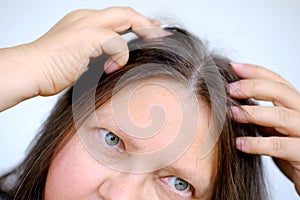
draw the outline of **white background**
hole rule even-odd
[[[0,13],[0,48],[12,46],[33,41],[43,34],[61,18],[71,10],[82,8],[102,9],[111,6],[130,6],[149,17],[164,16],[175,20],[202,38],[210,41],[212,46],[227,54],[231,58],[238,61],[258,64],[272,69],[290,81],[300,91],[300,86],[299,72],[300,44],[300,0],[257,0],[247,1],[233,0],[221,1],[195,0],[165,1],[161,0],[143,1],[124,1],[119,0],[113,1],[80,0],[66,1],[59,0],[45,1],[39,1],[29,0],[25,1],[9,0],[1,0]],[[0,113],[0,173],[16,164],[24,155],[27,146],[47,116],[57,97],[38,97],[22,103],[9,110]],[[287,199],[291,200],[298,199],[292,185],[277,169],[270,161],[270,159],[266,159],[266,169],[269,174],[273,199],[278,200]]]

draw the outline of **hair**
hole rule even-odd
[[[268,198],[264,177],[261,156],[244,154],[235,149],[235,138],[239,136],[258,136],[257,126],[253,125],[236,123],[230,115],[229,107],[233,105],[250,105],[254,103],[250,100],[237,100],[230,97],[228,91],[228,84],[239,79],[230,68],[230,60],[213,52],[207,52],[207,47],[197,38],[185,30],[173,27],[165,29],[173,34],[156,40],[135,39],[129,42],[129,49],[135,49],[129,52],[129,60],[125,67],[109,75],[103,74],[96,87],[91,83],[95,81],[95,74],[102,74],[103,63],[107,59],[107,55],[91,60],[88,69],[80,78],[78,82],[85,81],[84,87],[79,88],[74,96],[74,86],[68,89],[59,99],[41,130],[32,143],[28,154],[22,163],[0,178],[0,189],[10,198],[20,200],[34,199],[39,200],[43,199],[46,178],[51,161],[76,131],[72,111],[74,104],[79,114],[80,123],[84,122],[94,109],[89,107],[87,102],[95,90],[95,108],[99,108],[112,97],[114,88],[121,77],[131,69],[135,69],[144,64],[159,64],[170,66],[159,70],[150,67],[147,73],[154,77],[161,76],[172,78],[184,77],[200,100],[211,106],[211,99],[225,98],[226,102],[225,107],[219,103],[214,109],[216,120],[218,120],[218,112],[226,111],[225,122],[218,143],[218,157],[217,174],[212,197],[213,200],[263,200]],[[225,87],[225,97],[217,93],[209,93],[209,83],[214,83],[214,88]],[[144,78],[145,71],[138,71],[130,77],[127,84]],[[212,69],[217,70],[223,79],[216,83],[216,75]]]

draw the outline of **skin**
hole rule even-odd
[[[201,115],[195,137],[191,145],[179,159],[173,161],[170,165],[145,173],[133,173],[129,171],[120,171],[107,166],[106,163],[97,162],[88,152],[76,134],[72,138],[54,159],[51,164],[46,182],[45,195],[45,200],[60,199],[69,200],[84,199],[120,199],[124,200],[147,199],[151,200],[160,199],[210,199],[216,175],[217,163],[217,152],[215,148],[204,158],[199,160],[199,154],[208,126],[209,112],[206,106],[202,105],[199,111]],[[115,152],[120,149],[126,152],[145,153],[158,151],[167,144],[175,137],[179,130],[181,122],[181,112],[178,100],[173,92],[159,85],[154,85],[146,82],[146,85],[139,89],[132,95],[128,105],[129,114],[133,123],[139,127],[145,127],[152,123],[148,113],[153,106],[159,105],[166,111],[165,124],[156,135],[145,139],[134,136],[120,130],[120,125],[116,121],[116,113],[113,114],[112,105],[110,101],[96,111],[98,123],[94,124],[90,118],[83,127],[84,134],[91,134],[100,127],[111,131],[115,134],[122,140],[122,144],[115,147],[108,146],[102,139],[96,142],[96,146],[103,146],[109,158],[118,156],[122,158],[122,154]],[[174,188],[172,183],[171,178],[176,176],[183,179],[191,184],[191,188],[184,191],[179,191]],[[155,158],[145,162],[149,165],[160,162],[162,158]],[[130,92],[127,89],[115,97],[118,101],[124,96],[124,92]],[[182,117],[188,117],[188,113],[183,112]],[[184,103],[191,104],[191,100],[187,99]],[[195,130],[184,129],[185,133]],[[127,129],[129,133],[133,130]]]
[[[0,57],[1,75],[0,84],[6,87],[0,87],[0,92],[2,96],[0,104],[0,112],[15,105],[24,100],[34,97],[38,95],[47,96],[55,94],[61,91],[73,83],[83,72],[87,66],[90,58],[97,57],[105,53],[112,56],[104,65],[105,73],[110,73],[125,65],[128,59],[128,50],[127,43],[118,33],[131,29],[138,35],[145,38],[151,38],[165,36],[167,33],[158,27],[157,21],[153,21],[143,16],[132,9],[127,7],[114,7],[101,10],[77,10],[70,13],[63,18],[44,35],[35,41],[15,47],[6,48],[0,50]],[[114,40],[109,40],[114,37]]]
[[[273,159],[282,172],[293,182],[298,195],[300,195],[300,129],[299,125],[300,121],[300,94],[290,83],[277,74],[263,67],[247,64],[233,63],[232,68],[243,80],[231,84],[230,89],[231,95],[236,98],[253,98],[273,102],[274,106],[272,107],[256,106],[242,106],[243,110],[239,110],[233,107],[232,111],[235,120],[242,123],[253,123],[262,126],[261,133],[266,137],[245,137],[237,138],[237,148],[245,153],[265,155],[273,157]],[[244,116],[245,111],[249,114],[251,118]]]
[[[124,65],[129,54],[119,57],[120,53],[127,49],[126,43],[120,38],[118,44],[105,45],[103,42],[112,37],[119,37],[118,34],[131,28],[136,30],[139,28],[156,27],[160,24],[139,14],[130,8],[115,7],[99,11],[93,10],[78,10],[67,15],[43,36],[31,43],[9,48],[0,49],[0,91],[2,95],[0,101],[0,111],[7,109],[27,99],[40,95],[46,96],[56,94],[73,83],[85,69],[90,58],[98,56],[105,52],[113,56],[105,64],[105,72],[110,73]],[[232,108],[234,120],[243,123],[254,123],[262,126],[262,133],[269,137],[253,138],[237,138],[237,148],[243,152],[271,156],[284,174],[293,182],[298,193],[300,196],[300,132],[299,128],[300,116],[300,93],[285,80],[277,74],[265,68],[249,64],[233,63],[232,68],[243,80],[231,84],[231,95],[235,98],[246,98],[250,97],[273,102],[275,106],[267,108],[260,106],[244,106],[243,110],[250,115],[251,119],[243,117],[243,111]],[[136,31],[141,37],[153,37],[167,35],[164,31]]]

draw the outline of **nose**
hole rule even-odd
[[[142,200],[140,199],[147,200],[153,200],[157,199],[155,192],[154,184],[151,177],[147,176],[147,174],[138,174],[122,173],[118,173],[120,174],[110,176],[105,179],[99,187],[99,194],[101,199],[108,200]]]

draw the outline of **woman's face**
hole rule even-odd
[[[51,162],[46,182],[45,195],[45,200],[82,200],[86,199],[97,200],[107,200],[112,199],[125,200],[186,199],[210,199],[216,177],[217,161],[217,152],[215,147],[205,158],[199,159],[199,155],[209,124],[209,109],[202,102],[198,108],[200,116],[197,120],[197,126],[193,140],[179,158],[174,155],[174,160],[172,153],[178,152],[180,144],[173,146],[167,157],[157,156],[143,160],[142,164],[148,165],[144,168],[153,170],[134,172],[129,169],[136,169],[137,162],[130,161],[126,162],[126,167],[122,168],[118,165],[110,164],[119,159],[126,159],[135,153],[141,156],[151,153],[160,151],[171,143],[180,130],[186,133],[193,131],[188,128],[182,129],[182,119],[195,120],[190,118],[189,114],[182,110],[183,105],[193,105],[189,98],[185,98],[184,102],[179,102],[177,96],[174,91],[159,84],[150,83],[143,85],[130,94],[130,100],[122,98],[132,90],[126,88],[114,96],[114,104],[111,100],[96,110],[96,124],[88,121],[93,121],[91,118],[87,120],[82,131],[86,134],[95,135],[93,145],[101,149],[103,156],[93,153],[85,148],[90,144],[83,144],[78,134],[74,135]],[[160,115],[150,115],[151,108],[158,105],[164,109],[163,126],[154,134],[149,132],[149,137],[139,137],[138,133],[131,133],[137,130],[128,126],[118,119],[119,110],[114,109],[115,104],[121,105],[123,100],[127,103],[126,110],[122,110],[136,127],[149,127]],[[166,166],[158,163],[167,163],[163,160],[173,160]],[[177,91],[184,92],[184,88],[177,87]],[[155,169],[149,165],[156,165]]]

